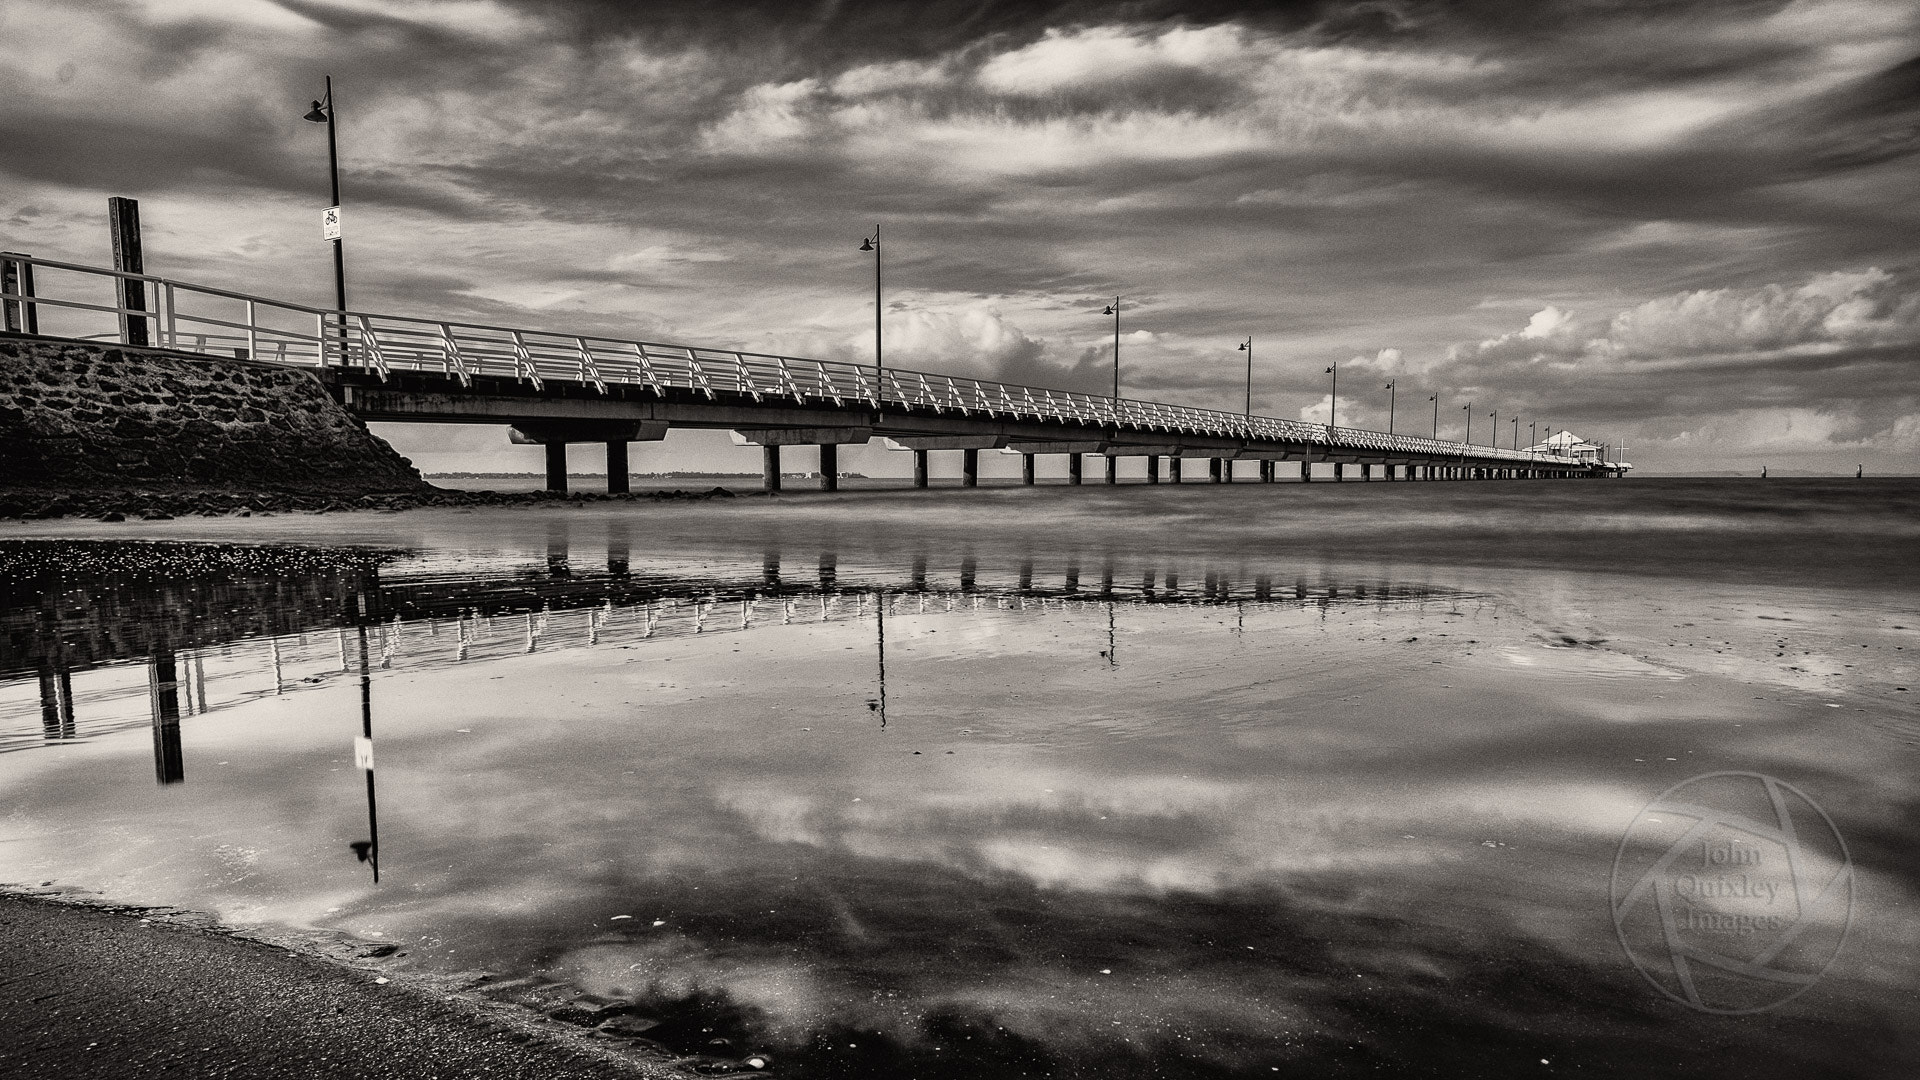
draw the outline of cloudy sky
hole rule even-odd
[[[1097,391],[1110,380],[1111,326],[1100,307],[1122,294],[1125,392],[1166,401],[1240,408],[1243,338],[1255,338],[1255,409],[1279,417],[1327,418],[1326,366],[1341,364],[1340,421],[1386,427],[1389,379],[1398,380],[1398,430],[1429,431],[1437,391],[1442,435],[1457,437],[1471,399],[1482,438],[1488,411],[1546,422],[1620,444],[1647,471],[1788,469],[1920,472],[1920,6],[1894,0],[1494,0],[1295,3],[780,2],[561,0],[0,0],[0,248],[107,263],[106,196],[140,199],[150,272],[309,302],[331,302],[330,262],[316,220],[327,200],[325,131],[300,118],[331,72],[340,109],[350,300],[358,308],[860,360],[871,358],[871,261],[856,248],[877,221],[886,236],[888,361],[901,365]],[[497,429],[391,428],[395,443],[429,469],[536,464]],[[635,468],[731,460],[707,438],[636,452]]]

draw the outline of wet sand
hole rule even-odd
[[[1895,1075],[1915,1062],[1915,867],[1905,829],[1915,803],[1916,485],[1781,484],[1758,502],[1736,482],[1009,491],[845,495],[639,513],[586,508],[141,523],[137,535],[372,544],[428,551],[407,572],[427,578],[486,563],[577,581],[623,559],[695,582],[777,566],[787,582],[833,581],[846,605],[813,622],[768,603],[751,630],[693,635],[680,608],[642,645],[615,619],[556,609],[531,654],[500,626],[480,668],[424,658],[445,645],[410,632],[378,679],[384,817],[398,907],[299,852],[356,827],[325,786],[354,778],[331,717],[352,715],[354,687],[341,681],[195,718],[188,747],[197,779],[182,788],[125,789],[117,763],[145,752],[104,739],[60,750],[73,764],[10,773],[12,859],[116,896],[208,907],[230,922],[305,925],[434,943],[408,959],[423,972],[487,968],[541,977],[499,997],[537,1006],[554,985],[639,1009],[649,1037],[669,1046],[714,1029],[824,1075],[1307,1071],[1475,1074],[1540,1065],[1653,1075]],[[1820,985],[1780,1011],[1733,1019],[1691,1013],[1652,992],[1623,959],[1607,918],[1606,870],[1638,808],[1671,783],[1718,768],[1777,773],[1817,795],[1849,842],[1861,889],[1853,935]],[[889,726],[876,728],[871,618],[886,595]],[[119,536],[106,525],[44,523],[33,534]],[[641,758],[594,760],[594,747],[646,748]],[[992,1041],[956,1059],[948,1041]],[[1193,605],[1153,606],[1183,588]]]

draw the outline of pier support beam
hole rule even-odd
[[[1069,483],[1073,485],[1078,485],[1082,484],[1083,462],[1082,454],[1077,453],[1068,453]]]
[[[567,447],[565,442],[547,442],[545,446],[546,491],[563,493],[568,490],[567,466]]]
[[[1022,453],[1022,481],[1024,485],[1031,486],[1036,483],[1037,455],[1029,453]]]
[[[1361,481],[1370,482],[1372,478],[1371,473],[1371,463],[1360,463]]]
[[[763,488],[768,491],[781,491],[781,478],[780,443],[763,444]]]
[[[1183,482],[1183,459],[1177,455],[1168,457],[1168,482],[1176,485]]]
[[[1209,474],[1210,482],[1215,483],[1219,483],[1223,482],[1223,459],[1218,457],[1210,458]]]
[[[1104,459],[1104,480],[1107,485],[1117,485],[1117,470],[1118,458],[1108,454]]]
[[[1264,483],[1271,483],[1275,482],[1276,463],[1270,459],[1261,459],[1259,463],[1259,482]]]
[[[1312,475],[1311,462],[1303,459],[1300,463],[1300,478],[1301,482],[1311,482],[1313,478]]]
[[[929,451],[922,449],[913,450],[914,460],[914,487],[921,489],[927,488],[929,483]]]
[[[1160,483],[1160,457],[1156,455],[1149,455],[1146,460],[1147,474],[1147,484],[1156,485]]]
[[[624,494],[630,492],[629,444],[623,440],[606,442],[607,478],[607,491],[611,494]]]
[[[820,489],[824,491],[838,491],[837,460],[837,444],[820,444],[819,456]]]
[[[1333,464],[1333,477],[1336,482],[1344,480],[1344,463],[1335,461]]]
[[[977,486],[978,480],[978,471],[979,449],[969,448],[962,450],[962,483],[964,487],[972,488]]]

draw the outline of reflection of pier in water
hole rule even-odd
[[[680,566],[665,558],[637,567],[626,542],[608,541],[604,564],[577,565],[563,537],[550,538],[544,561],[498,560],[477,570],[416,564],[368,553],[299,549],[308,556],[278,554],[268,581],[252,548],[225,549],[236,557],[221,563],[214,545],[151,545],[183,549],[196,573],[95,580],[71,584],[55,571],[32,579],[39,588],[29,609],[12,581],[4,609],[6,671],[32,672],[38,684],[39,725],[0,705],[0,751],[67,742],[151,723],[160,783],[184,780],[181,719],[255,698],[288,693],[366,671],[479,662],[553,649],[632,645],[655,639],[748,631],[765,626],[874,620],[877,687],[869,703],[885,719],[885,620],[890,617],[1002,611],[1010,616],[1095,612],[1104,624],[1095,651],[1106,664],[1119,665],[1116,629],[1130,608],[1151,605],[1235,607],[1238,632],[1250,607],[1357,604],[1400,605],[1462,597],[1461,592],[1400,583],[1311,581],[1306,575],[1231,570],[1141,557],[1054,555],[988,568],[964,551],[941,565],[919,553],[904,568],[814,547],[792,562],[780,549],[721,565]],[[148,669],[144,688],[114,676],[136,660]],[[309,565],[305,575],[287,573],[285,565]],[[0,688],[25,687],[18,676]]]

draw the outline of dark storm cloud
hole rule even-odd
[[[1920,38],[1913,12],[1865,0],[1773,2],[1197,3],[671,3],[319,0],[69,4],[0,0],[0,172],[21,195],[0,198],[0,221],[30,202],[69,218],[104,192],[142,194],[200,242],[194,268],[253,280],[215,253],[274,260],[313,250],[276,207],[314,204],[323,191],[324,138],[298,117],[328,71],[340,89],[344,193],[357,233],[359,294],[403,310],[483,314],[491,321],[703,336],[704,340],[862,356],[869,267],[853,249],[876,220],[886,229],[890,316],[903,362],[1092,390],[1104,384],[1100,321],[1082,309],[1089,294],[1131,298],[1123,373],[1133,391],[1216,405],[1239,398],[1234,366],[1219,359],[1241,333],[1267,340],[1257,397],[1282,416],[1317,407],[1323,364],[1393,350],[1410,378],[1615,418],[1614,401],[1696,432],[1718,408],[1812,408],[1855,419],[1920,406],[1896,391],[1899,343],[1809,339],[1793,361],[1752,342],[1672,353],[1662,365],[1592,357],[1567,367],[1504,360],[1497,342],[1549,307],[1609,342],[1614,314],[1705,291],[1801,288],[1824,275],[1902,272],[1913,261]],[[256,237],[228,242],[232,212],[252,206]],[[412,262],[444,271],[434,286],[397,268]],[[1853,366],[1809,355],[1861,354]]]

